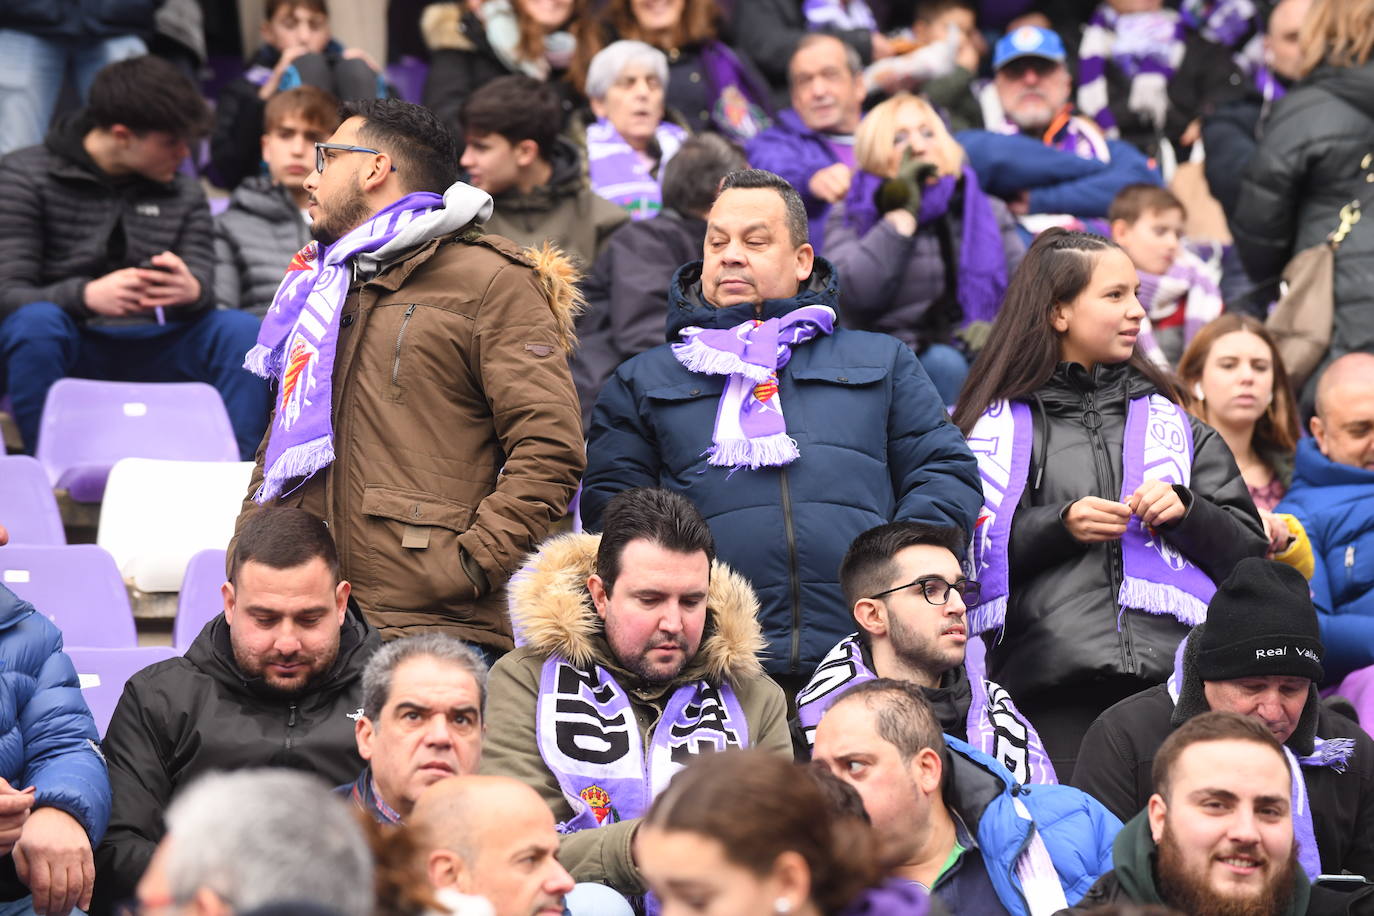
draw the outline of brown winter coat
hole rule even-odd
[[[706,631],[698,652],[676,679],[664,685],[644,685],[617,663],[603,635],[603,627],[584,583],[593,570],[601,535],[573,534],[548,540],[511,583],[511,616],[524,644],[500,660],[490,673],[486,714],[488,725],[481,767],[483,773],[505,775],[529,784],[545,799],[560,823],[575,815],[552,772],[546,767],[537,744],[536,716],[542,666],[548,657],[555,654],[579,666],[601,665],[626,689],[646,749],[672,691],[684,684],[703,679],[713,684],[730,683],[748,723],[749,744],[791,757],[785,698],[780,688],[765,675],[757,654],[766,646],[757,619],[758,601],[746,579],[719,561],[712,564]],[[559,859],[578,881],[602,883],[630,896],[644,892],[643,880],[634,865],[631,844],[639,820],[634,818],[562,836]]]
[[[337,543],[343,572],[368,620],[388,639],[434,628],[489,647],[511,648],[504,584],[523,559],[565,513],[585,464],[579,407],[565,358],[573,345],[572,322],[579,303],[570,266],[557,252],[522,252],[504,237],[461,232],[441,236],[385,266],[373,279],[351,287],[341,314],[333,383],[334,463],[277,499],[276,504],[302,507],[326,520]],[[262,481],[264,438],[244,509]]]

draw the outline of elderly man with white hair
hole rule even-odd
[[[668,81],[668,64],[665,54],[642,41],[614,41],[591,59],[585,86],[595,120],[585,125],[585,153],[591,188],[601,197],[626,209],[634,220],[650,218],[662,209],[660,179],[662,169],[689,135],[687,129],[665,116],[665,94]]]
[[[272,904],[308,903],[329,909],[340,916],[372,916],[374,860],[362,828],[344,801],[334,796],[323,782],[308,773],[284,769],[259,769],[206,775],[189,786],[172,804],[166,814],[167,830],[136,890],[140,912],[174,912],[190,916],[228,916]]]

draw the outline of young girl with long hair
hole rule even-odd
[[[986,346],[971,369],[954,418],[979,460],[986,503],[974,531],[972,577],[983,583],[983,604],[970,615],[970,633],[988,633],[987,674],[1015,695],[1019,707],[1035,724],[1062,780],[1070,777],[1082,735],[1097,715],[1120,699],[1165,680],[1173,669],[1175,650],[1188,629],[1202,620],[1216,584],[1245,556],[1263,556],[1268,543],[1243,479],[1222,437],[1180,408],[1173,386],[1135,347],[1144,311],[1137,298],[1138,276],[1128,256],[1114,243],[1097,235],[1053,229],[1039,235],[1012,279]]]

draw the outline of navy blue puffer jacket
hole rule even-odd
[[[913,520],[970,530],[982,499],[976,463],[913,351],[891,336],[840,328],[795,348],[778,381],[788,434],[797,441],[801,457],[785,467],[734,471],[709,465],[705,459],[726,377],[696,374],[683,367],[665,344],[622,363],[605,385],[593,413],[581,507],[584,524],[597,531],[607,501],[618,492],[638,486],[661,486],[687,495],[710,523],[719,557],[751,580],[761,602],[760,619],[769,647],[765,665],[774,674],[809,674],[834,644],[854,629],[838,584],[838,566],[851,540],[867,529],[894,520]],[[716,310],[702,298],[699,261],[678,270],[670,292],[668,335],[674,341],[683,327],[732,328],[755,316],[751,303]],[[818,258],[811,277],[795,298],[765,301],[761,317],[769,319],[808,305],[838,306],[838,282],[831,264]]]
[[[0,28],[14,29],[46,38],[87,41],[131,34],[145,37],[153,31],[155,13],[161,4],[155,0],[6,0],[0,7]]]
[[[51,806],[71,814],[85,829],[94,848],[105,832],[110,812],[111,791],[105,763],[97,749],[98,731],[80,689],[75,667],[62,650],[62,632],[31,605],[0,584],[0,775],[16,788],[36,787],[34,807]]]

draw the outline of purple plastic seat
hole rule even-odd
[[[387,82],[403,100],[417,104],[421,104],[429,67],[424,61],[406,54],[397,62],[386,67],[384,76]]]
[[[93,715],[99,734],[103,737],[128,679],[147,666],[177,656],[170,647],[149,646],[129,648],[69,648],[65,651],[71,659],[79,676],[82,693]]]
[[[43,411],[36,457],[46,470],[52,487],[66,489],[77,502],[99,502],[110,470],[117,460],[133,457],[199,461],[237,461],[240,455],[228,416],[217,390],[200,382],[154,383],[115,382],[64,378],[51,387]]]
[[[8,530],[11,544],[65,545],[66,538],[59,511],[47,473],[36,459],[28,456],[17,455],[13,456],[0,456],[0,523]]]
[[[30,602],[62,630],[64,644],[68,646],[119,648],[137,646],[137,636],[127,591],[112,556],[97,544],[54,546],[12,545],[0,550],[0,581],[20,597]]]
[[[207,623],[223,611],[221,588],[226,578],[226,551],[222,549],[206,549],[195,554],[188,563],[178,598],[178,605],[173,634],[173,644],[178,652],[185,652]]]

